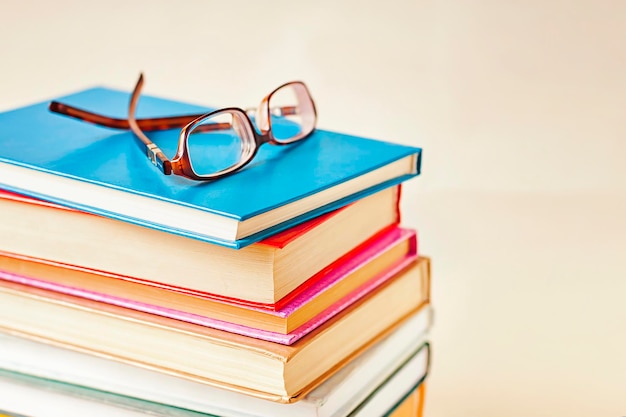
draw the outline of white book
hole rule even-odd
[[[95,390],[88,388],[17,373],[0,369],[0,392],[2,393],[4,410],[0,410],[0,417],[70,417],[74,416],[107,417],[113,415],[117,417],[136,417],[148,415],[166,417],[206,417],[206,414]],[[348,415],[343,407],[339,415],[351,417],[376,417],[392,413],[407,400],[409,395],[414,395],[426,376],[429,352],[429,345],[424,345],[398,369],[366,398],[357,408]],[[32,401],[22,401],[23,398],[30,398]],[[416,408],[419,404],[413,403]]]
[[[427,345],[408,360],[377,388],[354,410],[349,415],[349,417],[373,417],[386,415],[399,405],[425,380],[427,372],[427,367],[424,362],[429,360],[430,352],[430,347]]]
[[[19,377],[15,378],[7,378],[6,373],[0,371],[0,392],[1,404],[0,416],[21,417],[69,417],[78,416],[101,417],[145,417],[149,411],[128,408],[115,404],[109,404],[100,401],[96,402],[91,398],[78,396],[74,393],[64,392],[51,385],[38,384],[34,381],[28,381]],[[174,413],[167,417],[178,417]]]
[[[419,358],[422,376],[426,374],[429,361],[428,349],[424,348],[424,336],[432,321],[432,310],[427,306],[408,319],[387,337],[373,346],[301,400],[292,404],[282,404],[216,388],[210,386],[122,363],[25,339],[15,336],[0,333],[0,368],[46,380],[56,381],[101,392],[100,399],[106,398],[107,405],[118,397],[120,405],[137,409],[132,403],[138,399],[149,402],[155,407],[169,410],[167,415],[153,410],[151,414],[177,416],[167,406],[224,417],[333,417],[346,416],[365,400],[399,368],[414,356]],[[29,412],[30,407],[36,407],[29,385],[12,383],[13,388],[5,390],[0,385],[0,404],[9,411],[18,413],[53,417],[59,414]],[[64,409],[63,417],[80,414],[80,409],[70,415],[70,409]],[[23,386],[22,392],[15,386]],[[13,404],[10,410],[5,404]]]

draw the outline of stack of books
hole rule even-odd
[[[136,146],[132,133],[98,126],[51,113],[44,102],[0,114],[0,411],[35,416],[74,415],[259,416],[420,416],[431,351],[425,337],[431,322],[429,258],[418,255],[416,231],[400,226],[401,183],[420,173],[421,149],[321,130],[299,143],[283,147],[263,146],[254,161],[242,171],[215,181],[199,182],[160,174]],[[129,93],[96,87],[63,97],[58,101],[123,119]],[[209,109],[165,99],[143,96],[138,115],[143,118],[204,112]],[[162,150],[174,153],[178,133],[168,130],[150,133]]]

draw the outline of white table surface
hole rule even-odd
[[[433,356],[432,373],[427,390],[427,416],[577,416],[624,415],[626,408],[626,357],[624,353],[626,322],[626,264],[623,259],[626,245],[626,196],[586,193],[577,194],[481,192],[435,192],[419,194],[415,205],[423,251],[433,257],[433,283],[432,294],[436,315],[433,331]]]
[[[290,79],[304,79],[317,99],[320,127],[424,147],[423,175],[406,185],[402,204],[405,225],[418,228],[421,251],[433,258],[433,302],[436,308],[436,324],[432,334],[434,361],[426,399],[426,416],[626,416],[626,215],[626,2],[602,0],[542,1],[538,0],[463,0],[267,2],[181,1],[0,1],[0,111],[100,84],[129,90],[141,70],[146,74],[145,92],[210,105],[254,106],[269,90]]]

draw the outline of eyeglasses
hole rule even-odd
[[[195,180],[213,180],[235,172],[245,166],[253,159],[261,145],[268,143],[275,145],[287,145],[304,139],[314,131],[317,117],[314,102],[305,84],[297,81],[287,83],[277,88],[264,98],[258,108],[245,110],[233,107],[216,110],[209,113],[144,119],[135,119],[135,113],[144,81],[142,73],[131,95],[127,119],[112,118],[53,101],[49,105],[50,111],[106,127],[122,129],[131,129],[138,143],[151,161],[156,166],[166,175],[174,174]],[[144,132],[170,129],[181,127],[176,155],[169,160],[157,145],[150,140]],[[256,126],[251,119],[250,114],[254,119]]]

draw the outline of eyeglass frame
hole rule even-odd
[[[165,175],[178,175],[193,180],[202,181],[218,179],[236,172],[250,163],[256,155],[261,145],[268,143],[274,145],[289,145],[307,138],[315,131],[317,120],[317,113],[314,101],[306,85],[301,81],[292,81],[281,85],[265,96],[258,107],[245,110],[238,107],[229,107],[217,109],[207,113],[139,119],[134,118],[144,81],[141,73],[131,95],[127,119],[113,118],[54,101],[49,102],[49,110],[53,112],[105,127],[120,129],[130,129],[133,133],[137,143],[151,162]],[[212,174],[198,175],[193,168],[189,155],[188,142],[189,135],[196,128],[203,130],[214,130],[229,129],[233,123],[199,124],[222,113],[230,113],[247,127],[248,135],[242,138],[242,149],[240,161],[229,167]],[[286,116],[296,114],[296,105],[270,109],[270,99],[276,92],[287,86],[294,87],[298,104],[310,105],[306,112],[300,112],[302,117],[309,117],[306,121],[311,126],[308,132],[301,133],[292,138],[278,141],[273,135],[271,116]],[[175,156],[171,159],[167,158],[160,148],[145,135],[144,131],[156,131],[172,129],[182,127]],[[249,115],[256,110],[256,128]]]

